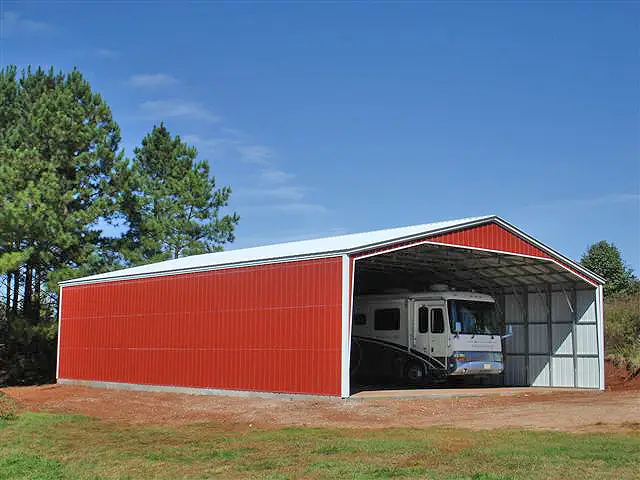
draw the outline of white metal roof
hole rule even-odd
[[[596,275],[523,233],[495,215],[487,215],[404,227],[284,243],[197,255],[148,264],[65,281],[60,285],[67,285],[160,275],[234,266],[243,266],[268,262],[332,256],[366,250],[379,246],[422,237],[426,235],[452,230],[494,221],[521,234],[550,253],[590,276],[602,280]]]
[[[134,276],[144,276],[176,271],[196,270],[229,265],[253,263],[258,263],[270,260],[310,257],[332,253],[338,254],[369,247],[410,238],[452,228],[457,228],[494,218],[494,216],[482,216],[476,217],[389,229],[299,241],[217,252],[191,256],[138,266],[70,280],[60,283],[63,285],[73,283],[81,283]]]

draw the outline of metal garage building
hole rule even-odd
[[[63,282],[60,293],[57,381],[135,388],[140,385],[157,387],[315,394],[348,397],[350,393],[351,314],[354,295],[399,287],[419,291],[432,282],[446,283],[459,290],[476,290],[494,295],[506,322],[513,325],[513,336],[506,341],[504,384],[517,385],[604,388],[603,307],[603,279],[496,216],[488,216],[186,257]]]

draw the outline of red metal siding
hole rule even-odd
[[[381,254],[396,249],[410,247],[426,241],[447,244],[455,246],[464,246],[534,256],[542,258],[551,258],[548,254],[502,227],[494,223],[487,223],[480,225],[466,228],[447,233],[434,235],[393,244],[377,248],[356,254],[353,258],[357,258],[374,254]]]
[[[194,273],[63,287],[59,378],[146,384],[226,389],[340,395],[341,321],[341,257]]]
[[[494,223],[490,223],[427,238],[429,241],[464,246],[507,252],[550,259],[550,256],[535,246],[525,241],[502,227]]]
[[[473,247],[485,249],[519,254],[548,259],[552,259],[551,256],[542,250],[517,236],[508,230],[494,223],[486,224],[428,238],[429,241],[447,244]],[[593,281],[563,262],[558,261],[559,264],[576,275],[590,283],[593,283]]]
[[[376,254],[382,254],[393,249],[409,247],[426,241],[464,247],[469,247],[525,255],[547,259],[553,259],[550,255],[537,247],[494,222],[466,228],[447,233],[425,237],[421,239],[395,243],[389,246],[382,247],[357,254],[353,258]],[[594,285],[593,281],[567,264],[556,259],[557,263],[581,278]]]

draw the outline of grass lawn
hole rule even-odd
[[[438,428],[370,430],[304,428],[261,429],[214,424],[202,424],[173,427],[125,426],[85,417],[42,413],[25,413],[0,421],[0,479],[185,478],[351,478],[356,479],[377,478],[492,479],[537,479],[560,478],[596,479],[611,478],[640,478],[640,436],[605,434],[572,435],[563,433],[508,430],[473,431]]]

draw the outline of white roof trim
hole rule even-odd
[[[495,221],[515,233],[525,238],[550,254],[585,274],[602,282],[604,280],[525,234],[495,215],[489,215],[397,228],[285,243],[197,255],[148,264],[60,282],[60,286],[84,284],[138,278],[171,275],[183,273],[253,265],[327,257],[353,253],[443,232]]]

